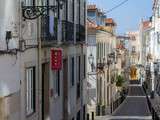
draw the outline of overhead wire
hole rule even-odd
[[[125,0],[123,1],[114,7],[105,12],[108,13],[109,13],[116,9],[120,7],[124,4],[130,0]]]

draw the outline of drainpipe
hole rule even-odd
[[[42,79],[41,75],[42,73],[40,72],[42,72],[41,68],[42,70],[41,66],[42,68],[41,63],[41,29],[40,24],[41,26],[40,22],[41,24],[41,17],[39,18],[37,18],[37,37],[38,47],[37,56],[37,60],[38,64],[37,62],[38,68],[38,82],[37,80],[38,85],[38,94],[39,92],[38,97],[38,111],[39,109],[38,114],[38,120],[41,120],[42,116],[41,111],[42,107],[41,109],[42,105],[41,107],[42,104],[41,102],[42,100],[42,91],[39,91],[40,90],[41,90],[42,83]]]

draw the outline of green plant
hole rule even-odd
[[[118,87],[122,87],[124,82],[124,77],[120,75],[119,74],[116,78],[116,86]]]

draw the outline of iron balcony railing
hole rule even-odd
[[[74,23],[64,20],[62,20],[62,42],[74,42]]]
[[[76,24],[76,41],[79,42],[85,42],[85,26],[78,24]]]
[[[50,16],[42,16],[41,19],[41,37],[43,42],[44,40],[47,41],[57,41],[57,33],[58,29],[57,31],[58,25],[58,19],[56,18],[51,18],[55,20],[52,20],[55,22],[51,24],[54,24],[52,25],[54,26],[50,25],[50,18],[51,20]]]
[[[78,24],[76,24],[76,40],[77,42],[80,41],[80,25]]]
[[[48,41],[52,42],[52,41],[56,42],[57,41],[57,37],[59,33],[58,32],[58,19],[56,18],[52,18],[49,16],[42,16],[41,21],[41,37],[43,41]],[[64,20],[62,20],[62,42],[69,43],[73,43],[74,41],[74,23]],[[79,42],[85,42],[85,26],[78,24],[76,24],[76,41]],[[51,23],[51,20],[51,19],[55,19],[53,20],[52,21],[55,23]]]
[[[85,42],[85,26],[81,25],[80,26],[80,41]]]

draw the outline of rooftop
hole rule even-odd
[[[87,20],[87,28],[89,28],[96,29],[97,27],[96,23],[88,19]]]
[[[112,24],[116,26],[116,24],[114,20],[112,19],[114,18],[106,18],[105,21],[106,24]]]
[[[143,30],[145,30],[149,28],[151,28],[151,23],[148,19],[147,21],[144,21],[142,22],[143,26]]]
[[[97,10],[97,8],[95,4],[91,5],[87,5],[87,10]]]

